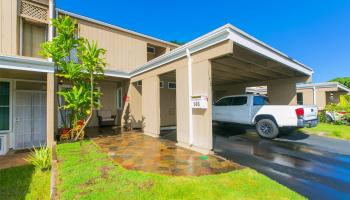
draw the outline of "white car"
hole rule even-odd
[[[269,105],[269,101],[267,97],[262,95],[234,95],[232,96],[225,96],[218,100],[213,106],[213,121],[249,125],[254,125],[256,128],[259,135],[264,138],[272,139],[278,136],[282,128],[289,128],[291,129],[305,127],[313,127],[318,125],[318,111],[317,106],[289,105]]]

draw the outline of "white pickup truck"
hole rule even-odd
[[[267,97],[262,95],[235,95],[233,96],[225,96],[218,100],[213,106],[213,121],[238,124],[250,125],[254,125],[259,135],[264,138],[272,139],[278,136],[282,128],[291,129],[305,127],[312,127],[317,126],[318,122],[317,112],[318,113],[317,106],[308,106],[298,105],[294,106],[284,105],[269,105],[269,101]]]

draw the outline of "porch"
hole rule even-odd
[[[161,174],[179,176],[197,176],[222,173],[244,168],[237,164],[212,155],[206,156],[191,150],[190,150],[177,146],[175,142],[165,139],[151,137],[136,131],[132,132],[125,132],[118,128],[100,128],[92,127],[87,130],[87,136],[93,140],[104,152],[106,152],[113,161],[127,169],[137,170]]]

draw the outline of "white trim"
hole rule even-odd
[[[194,141],[193,131],[193,127],[192,110],[192,61],[191,54],[189,50],[190,49],[186,49],[186,54],[188,63],[188,85],[189,85],[188,89],[189,113],[189,144],[190,146],[193,145]]]
[[[176,82],[168,82],[168,89],[176,89]],[[175,88],[171,88],[170,85],[171,84],[175,84]]]
[[[132,77],[153,69],[161,66],[165,64],[186,56],[186,49],[188,49],[193,53],[194,53],[201,50],[221,42],[227,40],[228,38],[229,32],[221,27],[221,28],[215,30],[181,46],[177,48],[150,61],[136,69],[130,72],[130,76]]]
[[[44,59],[34,58],[28,57],[12,56],[8,56],[0,55],[0,69],[10,69],[28,71],[40,72],[49,73],[53,73],[54,71],[54,63],[48,61]]]
[[[176,47],[180,46],[179,45],[166,41],[150,36],[140,33],[123,28],[97,20],[87,17],[77,14],[67,11],[60,9],[56,9],[58,13],[65,15],[69,15],[69,16],[87,21],[104,26],[121,31],[129,33],[142,37],[155,41]]]
[[[313,70],[293,59],[271,47],[262,42],[247,34],[230,24],[221,27],[183,45],[165,54],[154,59],[140,67],[130,72],[130,76],[135,76],[158,67],[173,61],[180,58],[185,57],[187,49],[193,54],[194,53],[219,43],[226,40],[232,40],[233,42],[271,59],[283,64],[288,67],[307,75],[313,75]]]
[[[10,133],[13,132],[13,119],[12,121],[13,115],[13,101],[12,103],[13,99],[13,81],[10,79],[0,78],[0,82],[8,82],[9,84],[9,129],[7,130],[0,130],[0,134],[6,133]]]
[[[313,70],[305,65],[297,61],[285,54],[272,47],[252,36],[236,27],[231,24],[226,24],[225,27],[229,28],[232,34],[230,35],[230,39],[236,42],[234,38],[237,36],[244,38],[263,48],[265,48],[265,50],[270,51],[271,54],[275,54],[272,59],[276,60],[277,61],[281,59],[285,59],[285,60],[278,61],[282,63],[286,62],[289,63],[292,68],[297,67],[294,69],[304,68],[308,74],[310,70],[311,72],[310,76],[313,72]],[[278,58],[275,56],[279,56],[283,58]],[[257,51],[258,53],[262,53],[263,52]],[[248,46],[243,45],[247,48]]]
[[[241,33],[236,30],[232,29],[229,38],[234,42],[263,56],[283,64],[287,67],[298,71],[303,73],[304,74],[308,75],[312,75],[313,71],[309,68],[301,64],[289,57],[272,48],[257,40],[252,39],[252,37],[250,36],[245,35]]]
[[[160,129],[160,131],[172,130],[176,130],[177,128],[177,126],[161,126]]]
[[[140,80],[136,82],[136,85],[140,87],[142,86],[142,80]]]
[[[164,81],[160,81],[160,87],[159,85],[160,88],[164,88]]]
[[[325,82],[321,83],[311,83],[297,84],[297,89],[311,89],[315,87],[318,88],[332,88],[334,87],[339,88],[347,92],[350,92],[350,89],[345,86],[344,85],[337,82]]]
[[[106,69],[104,75],[107,76],[119,78],[131,78],[129,74],[129,73],[124,72],[115,70]]]

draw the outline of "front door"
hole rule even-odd
[[[46,92],[38,91],[16,91],[15,104],[15,112],[14,119],[15,123],[14,138],[14,148],[17,149],[31,148],[35,146],[45,145],[46,141]]]

